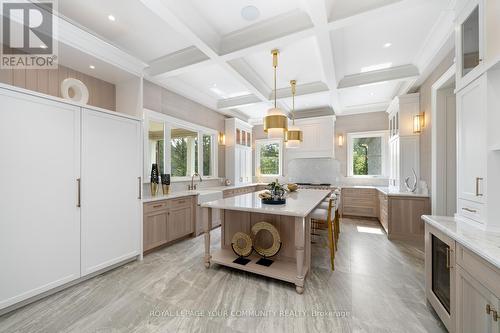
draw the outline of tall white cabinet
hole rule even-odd
[[[139,255],[141,251],[141,224],[140,177],[142,173],[141,120],[108,112],[84,108],[33,94],[0,88],[0,204],[0,310],[75,280],[119,262]]]
[[[460,6],[457,10],[456,31],[457,49],[456,77],[457,85],[456,94],[457,116],[457,191],[457,217],[484,229],[500,231],[500,207],[496,203],[500,202],[500,135],[498,129],[500,118],[500,44],[497,37],[500,32],[500,25],[498,25],[498,15],[494,14],[496,9],[500,8],[500,0],[471,0],[458,2]]]
[[[80,211],[77,205],[77,180],[80,176],[80,108],[35,97],[20,93],[0,89],[0,216],[0,309],[64,284],[80,277]]]
[[[235,185],[251,183],[253,179],[252,146],[252,125],[236,118],[231,118],[225,120],[226,154],[226,178],[230,180]]]
[[[141,220],[141,204],[139,192],[139,184],[142,171],[141,130],[140,123],[136,120],[91,110],[84,109],[82,113],[82,135],[81,220],[81,266],[82,276],[91,273],[141,253],[140,242],[141,225],[137,222]]]
[[[397,96],[391,103],[387,111],[389,118],[389,186],[400,191],[406,191],[405,178],[410,177],[412,185],[413,177],[413,169],[417,176],[417,183],[420,177],[420,168],[419,135],[413,132],[413,120],[414,116],[420,113],[419,93]]]

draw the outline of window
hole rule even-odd
[[[212,168],[213,168],[212,164],[213,144],[212,144],[214,137],[210,135],[203,134],[203,176],[211,176],[212,174]]]
[[[181,120],[153,111],[145,110],[145,132],[149,134],[145,138],[144,145],[145,149],[144,168],[144,179],[148,181],[150,178],[151,164],[157,163],[159,168],[160,173],[164,173],[171,174],[171,181],[184,181],[189,179],[195,173],[201,174],[203,178],[218,177],[218,143],[217,138],[219,131]]]
[[[149,124],[148,141],[149,139],[149,148],[151,159],[151,163],[158,164],[158,169],[160,174],[164,173],[165,168],[164,167],[164,124],[160,122],[150,121]]]
[[[282,160],[283,144],[281,140],[256,140],[256,176],[280,176],[282,173]]]
[[[198,133],[180,128],[171,128],[171,177],[185,177],[190,176],[196,172],[198,172]]]
[[[348,175],[356,177],[381,177],[386,175],[387,145],[387,131],[373,131],[375,132],[353,133],[349,133],[347,137],[348,139]]]

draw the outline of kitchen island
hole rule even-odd
[[[301,189],[288,195],[286,205],[270,205],[262,204],[257,192],[237,196],[204,203],[200,206],[207,210],[208,218],[204,226],[205,234],[205,265],[208,269],[211,263],[214,263],[269,277],[289,282],[294,283],[299,294],[303,294],[305,278],[311,266],[310,229],[310,214],[323,200],[331,192],[327,190],[313,190]],[[236,232],[242,232],[250,235],[252,226],[263,221],[271,224],[278,230],[282,244],[279,253],[272,258],[273,262],[270,266],[256,264],[261,257],[253,252],[249,257],[250,262],[245,265],[233,262],[239,257],[232,250],[231,243],[233,236]],[[211,253],[210,248],[210,233],[212,229],[212,209],[221,209],[221,248]],[[261,232],[256,235],[255,240],[264,246],[269,245],[272,241],[269,234]]]

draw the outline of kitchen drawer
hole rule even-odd
[[[456,259],[457,264],[468,272],[482,284],[495,294],[496,297],[500,297],[500,269],[498,269],[481,258],[477,255],[466,248],[461,244],[457,242]]]
[[[187,197],[182,197],[168,200],[168,207],[172,209],[176,209],[180,208],[189,207],[192,205],[192,197],[190,196],[185,196]]]
[[[349,197],[368,196],[373,196],[377,195],[377,191],[376,189],[368,188],[343,188],[342,191],[342,196],[345,197]]]
[[[342,214],[345,215],[355,216],[370,217],[375,217],[377,216],[377,212],[375,207],[360,207],[348,206],[344,205],[343,208]]]
[[[143,209],[144,209],[144,213],[148,213],[160,211],[165,210],[168,208],[167,200],[160,200],[158,201],[157,201],[145,203]]]
[[[376,197],[366,197],[360,196],[362,197],[345,197],[343,198],[343,202],[344,206],[366,207],[368,207],[372,208],[376,207],[377,202],[376,201]]]
[[[465,217],[473,220],[482,224],[484,224],[485,218],[484,213],[485,215],[483,204],[470,201],[461,199],[459,199],[458,202],[458,210],[459,214]]]

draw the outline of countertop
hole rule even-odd
[[[396,190],[389,187],[379,186],[341,186],[341,188],[351,188],[355,189],[358,188],[362,189],[364,188],[375,189],[388,196],[401,197],[405,196],[412,197],[417,197],[428,198],[429,196],[428,194],[420,193],[415,193]]]
[[[250,193],[233,197],[218,200],[204,203],[201,204],[202,207],[243,211],[264,213],[278,215],[282,215],[300,217],[305,217],[331,192],[328,190],[299,189],[298,191],[287,194],[287,202],[283,205],[270,205],[262,204],[261,200],[258,196],[259,192]]]
[[[480,229],[466,222],[450,217],[424,215],[422,217],[425,222],[434,227],[453,239],[460,243],[465,247],[496,267],[500,269],[500,232],[493,232]]]
[[[173,191],[170,194],[166,195],[161,194],[153,197],[148,195],[143,197],[143,201],[144,203],[170,199],[181,197],[190,196],[196,196],[200,194],[205,194],[218,192],[222,192],[226,190],[229,190],[254,186],[261,185],[267,185],[267,183],[251,183],[249,184],[236,185],[224,186],[217,186],[202,188],[195,190]],[[161,193],[161,188],[159,190]]]

